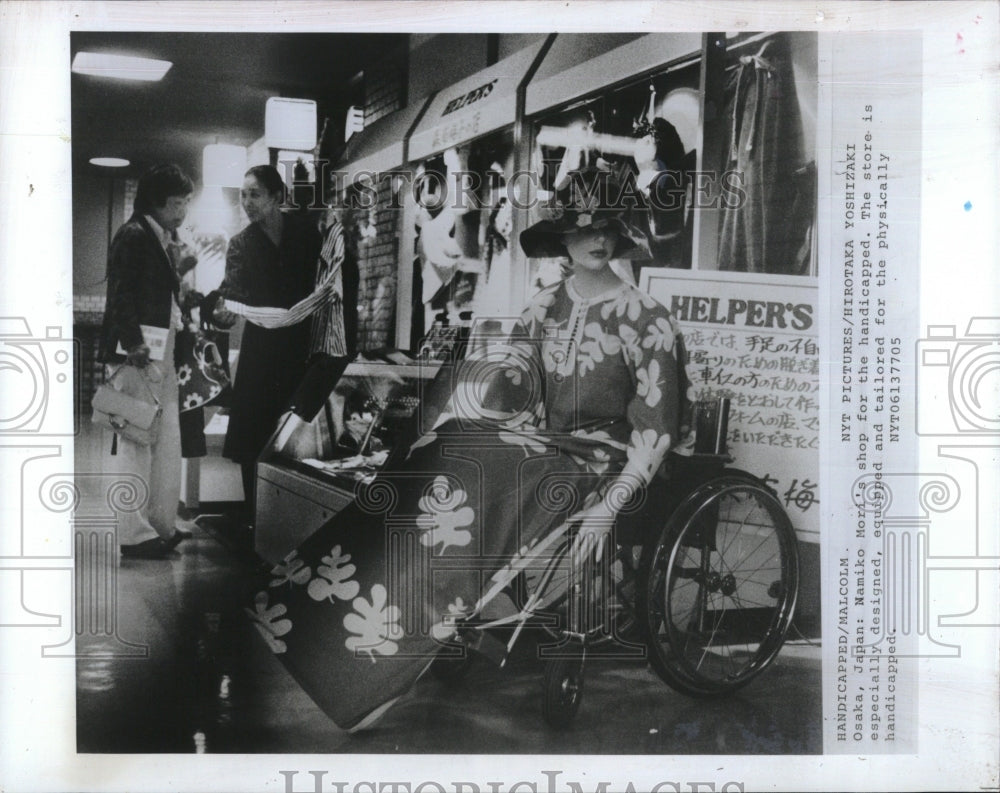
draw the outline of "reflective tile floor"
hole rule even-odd
[[[571,730],[559,732],[547,727],[542,717],[542,668],[531,640],[524,641],[503,670],[480,657],[457,685],[427,675],[369,732],[350,735],[339,729],[318,709],[271,654],[242,613],[261,569],[250,553],[239,553],[231,539],[202,523],[169,561],[122,560],[117,572],[116,639],[101,631],[86,632],[78,639],[78,653],[103,655],[78,661],[78,752],[250,753],[369,753],[803,754],[821,752],[820,648],[801,641],[787,645],[773,666],[733,699],[703,702],[680,695],[662,683],[644,662],[599,657],[588,661],[582,706]]]

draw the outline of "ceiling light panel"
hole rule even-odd
[[[111,167],[113,168],[130,166],[130,161],[127,159],[115,157],[94,157],[89,160],[92,165],[103,167]]]
[[[167,61],[108,53],[78,52],[74,58],[71,69],[75,73],[101,77],[126,80],[153,81],[161,80],[168,70],[172,67],[172,63]]]

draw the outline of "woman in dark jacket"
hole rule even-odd
[[[281,212],[286,188],[277,170],[270,166],[256,166],[247,171],[241,191],[241,203],[251,224],[231,239],[227,253],[226,273],[220,289],[228,310],[246,318],[235,376],[224,455],[241,464],[248,512],[252,514],[255,463],[304,373],[309,350],[310,314],[330,300],[333,292],[323,287],[313,292],[321,242],[319,230],[311,217]]]

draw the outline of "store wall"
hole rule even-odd
[[[89,169],[81,169],[73,174],[73,211],[72,246],[74,310],[84,322],[93,321],[93,315],[103,313],[106,290],[106,265],[110,238],[124,220],[124,206],[125,182]]]
[[[408,95],[410,100],[422,97],[448,86],[489,65],[489,36],[485,34],[410,34]],[[496,36],[497,49],[496,56],[499,61],[546,36],[541,33],[523,34],[500,34]]]
[[[97,362],[98,331],[103,318],[106,299],[106,262],[111,236],[123,222],[127,183],[88,165],[73,172],[72,233],[73,335],[80,356],[73,372],[75,409],[78,416],[87,413],[96,385],[103,381],[103,366]]]
[[[398,234],[401,227],[400,211],[385,207],[390,201],[389,184],[384,182],[379,185],[378,198],[374,209],[349,214],[344,220],[353,226],[350,233],[358,240],[356,249],[359,274],[358,305],[358,349],[363,352],[395,344],[395,305],[399,263],[398,254]],[[407,52],[391,53],[379,63],[365,70],[364,122],[367,127],[380,118],[404,107],[412,90],[406,73],[413,56]]]
[[[498,60],[501,60],[539,40],[545,38],[547,34],[537,33],[529,34],[500,34],[498,38]]]
[[[408,97],[412,99],[420,98],[449,85],[487,66],[488,38],[487,34],[410,34]]]
[[[366,127],[380,118],[405,106],[407,102],[408,83],[407,74],[409,57],[406,51],[387,53],[385,58],[365,70],[365,90],[364,123]]]

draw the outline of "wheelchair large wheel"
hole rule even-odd
[[[785,510],[775,496],[757,480],[742,472],[714,479],[698,487],[676,510],[656,542],[646,550],[639,606],[652,667],[665,682],[685,694],[698,697],[724,696],[746,685],[776,658],[792,618],[798,589],[798,561],[796,537]]]

